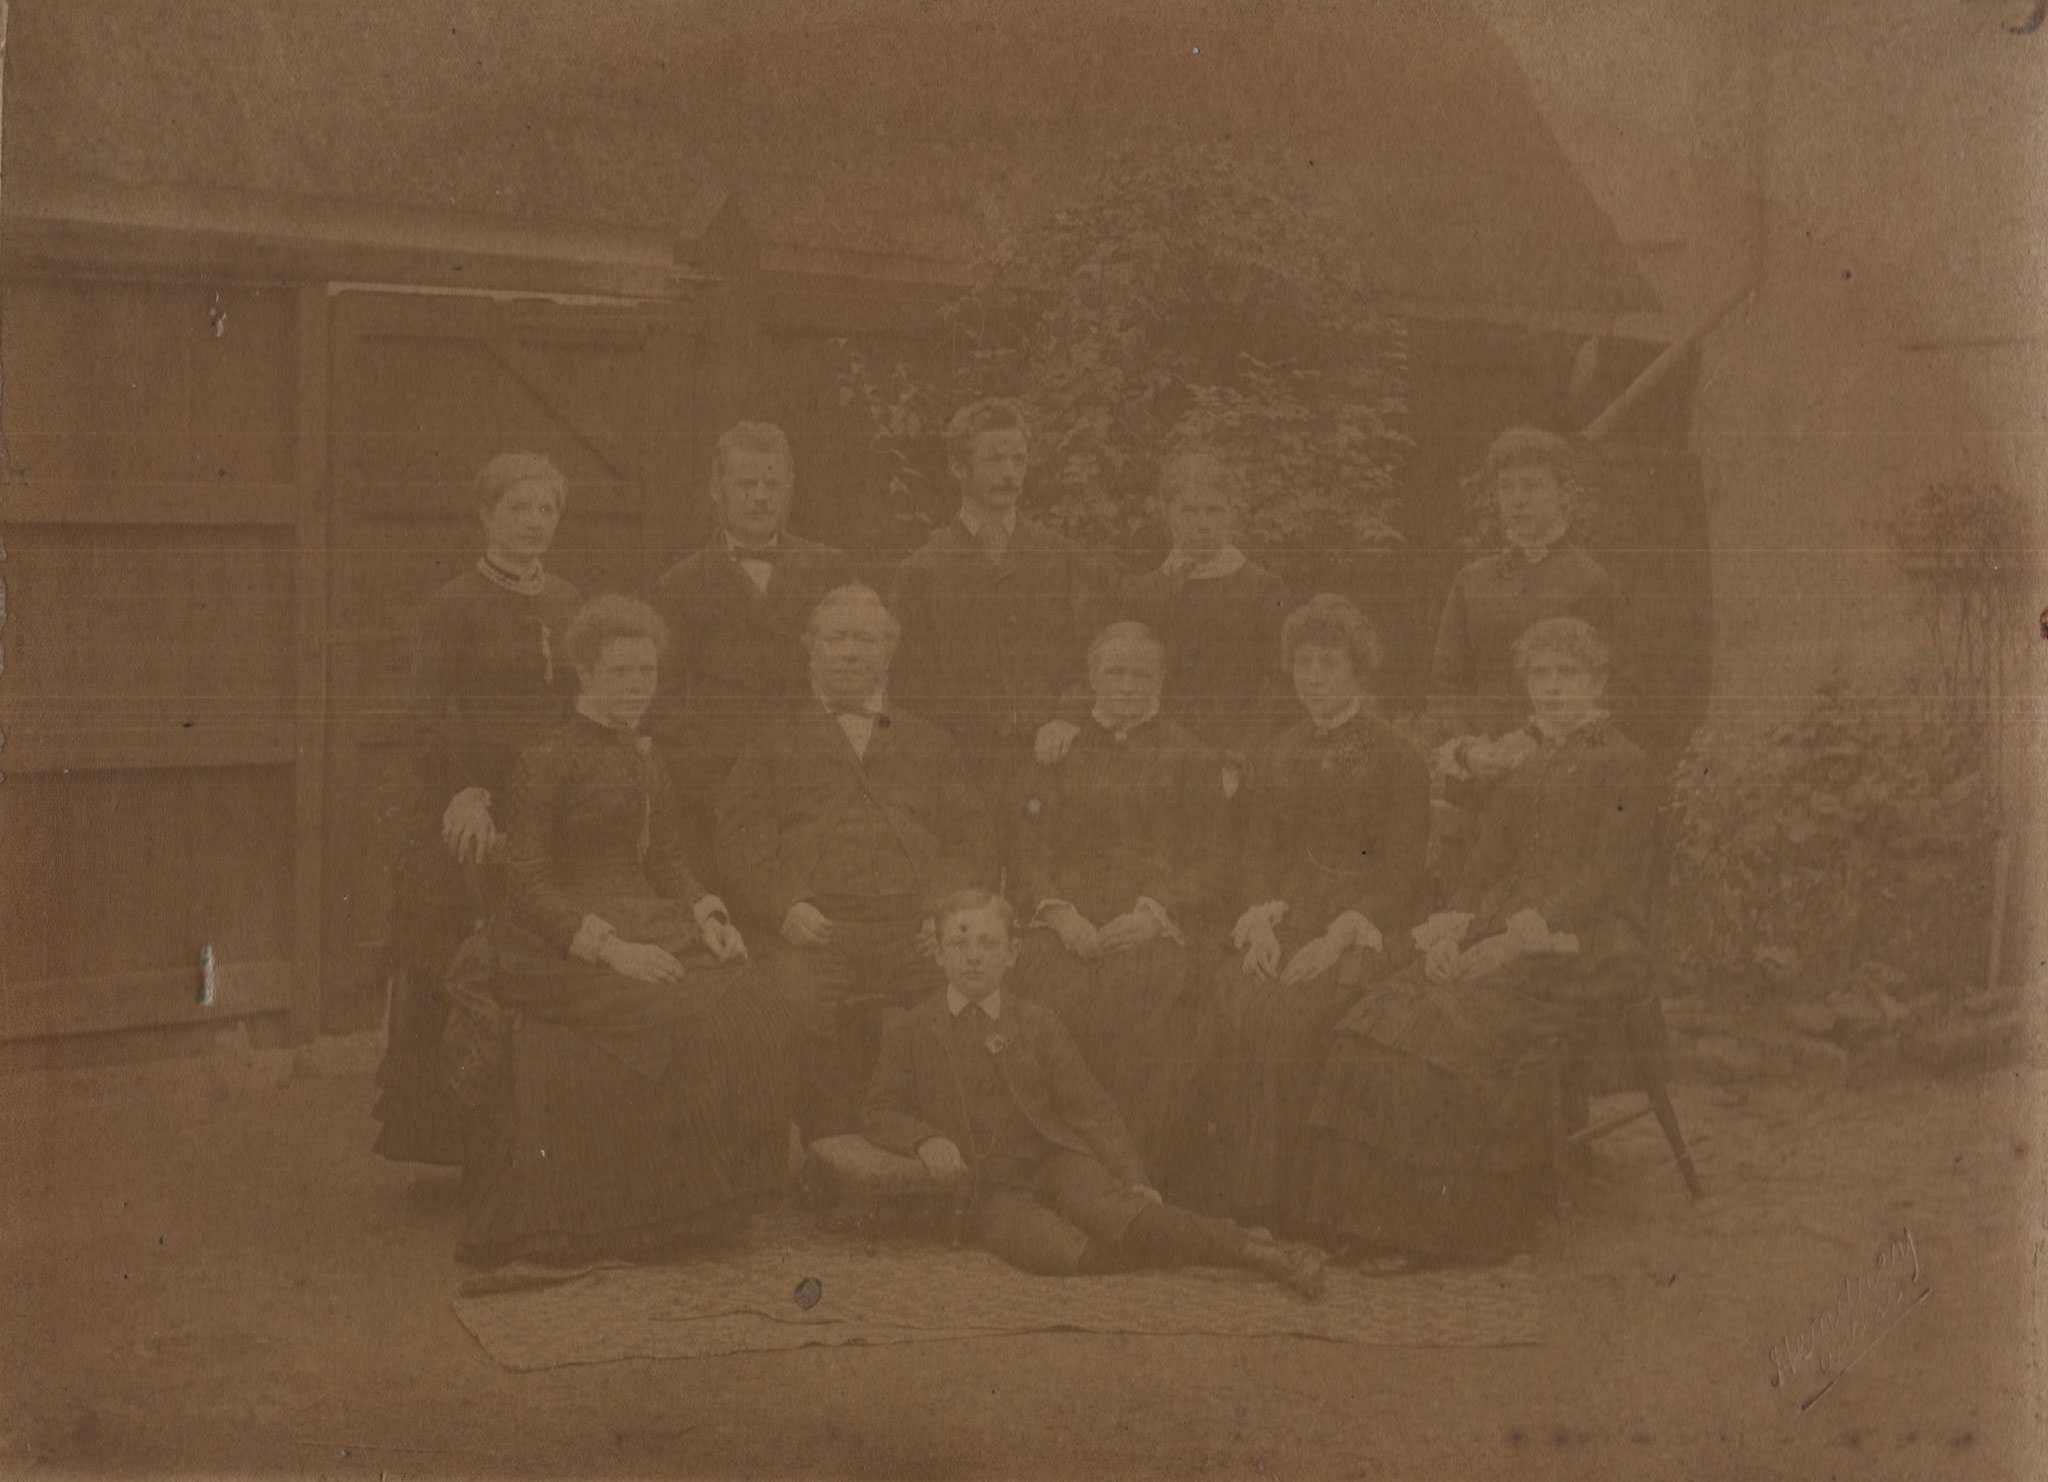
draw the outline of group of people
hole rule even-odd
[[[464,1167],[470,1259],[650,1254],[734,1228],[788,1180],[793,1148],[854,1132],[962,1190],[978,1238],[1009,1261],[1045,1273],[1198,1262],[1246,1265],[1312,1293],[1327,1250],[1387,1272],[1425,1261],[1497,1259],[1523,1239],[1547,1185],[1562,1063],[1585,1008],[1639,990],[1638,907],[1653,808],[1650,764],[1606,709],[1620,609],[1613,580],[1568,540],[1568,445],[1534,428],[1505,432],[1488,455],[1503,547],[1459,572],[1442,615],[1431,673],[1433,735],[1421,746],[1379,713],[1375,627],[1341,595],[1297,597],[1232,543],[1233,493],[1222,461],[1196,450],[1163,464],[1158,498],[1174,544],[1157,569],[1125,574],[1019,512],[1030,448],[1019,409],[990,399],[963,408],[946,432],[960,512],[882,581],[788,530],[795,461],[775,426],[741,422],[719,440],[710,482],[717,534],[638,598],[581,595],[543,566],[568,494],[558,470],[531,453],[493,458],[474,485],[485,554],[425,607],[412,675],[423,788],[395,873],[389,1049],[380,1076],[381,1154]]]

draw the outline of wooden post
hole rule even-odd
[[[1714,307],[1680,339],[1661,351],[1626,389],[1582,430],[1581,437],[1587,441],[1599,441],[1607,436],[1669,377],[1707,334],[1744,303],[1760,287],[1761,277],[1754,277]]]
[[[327,496],[329,355],[329,302],[325,283],[304,283],[299,290],[296,485],[297,599],[296,632],[293,990],[285,1028],[290,1043],[304,1043],[318,1035],[320,1023],[324,848],[323,803],[326,752]]]

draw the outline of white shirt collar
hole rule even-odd
[[[1154,699],[1143,714],[1131,719],[1120,721],[1105,717],[1099,710],[1091,710],[1091,718],[1096,724],[1119,740],[1124,739],[1128,734],[1157,717],[1160,712],[1160,702]]]
[[[980,511],[963,500],[959,513],[959,519],[973,536],[980,537],[983,533],[986,518]],[[1000,525],[1007,535],[1014,535],[1018,518],[1018,509],[1013,503],[1000,518]]]
[[[1247,559],[1236,545],[1226,545],[1207,557],[1198,560],[1176,547],[1165,559],[1161,569],[1167,574],[1190,580],[1218,579],[1232,575],[1247,564]]]
[[[857,708],[868,715],[873,716],[882,714],[887,709],[887,695],[885,687],[857,702]],[[836,716],[848,713],[845,709],[835,707],[834,703],[813,684],[813,696],[823,708]]]
[[[1564,538],[1568,529],[1568,521],[1561,519],[1546,532],[1541,540],[1527,543],[1509,541],[1510,548],[1516,551],[1531,564],[1540,563]]]
[[[949,1012],[956,1019],[973,1001],[949,984],[946,989],[946,999]],[[981,1001],[981,1007],[990,1021],[997,1021],[1000,1016],[1000,991],[999,987]]]
[[[761,546],[742,547],[735,540],[729,531],[721,531],[721,536],[726,550],[737,558],[745,559],[752,553],[759,550],[777,550],[780,546],[781,536],[780,532]]]
[[[1337,718],[1327,723],[1320,722],[1311,717],[1311,723],[1320,734],[1327,734],[1346,725],[1358,715],[1362,707],[1362,699],[1355,698]]]
[[[1597,708],[1566,724],[1540,715],[1532,716],[1532,726],[1539,738],[1554,742],[1560,742],[1608,717],[1608,712]]]

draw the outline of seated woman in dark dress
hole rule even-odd
[[[1220,758],[1159,712],[1167,655],[1157,636],[1137,622],[1118,622],[1103,630],[1087,653],[1093,712],[1061,761],[1029,768],[1015,837],[1014,891],[1033,923],[1022,944],[1014,987],[1059,1014],[1099,1082],[1116,1102],[1145,1162],[1162,1188],[1173,1185],[1183,1160],[1205,976],[1191,973],[1191,963],[1208,964],[1220,947],[1225,795]]]
[[[419,780],[396,865],[388,943],[380,969],[390,991],[388,1046],[378,1074],[376,1153],[391,1159],[453,1165],[461,1162],[465,1120],[446,1092],[441,1046],[446,1011],[442,982],[457,951],[502,890],[502,807],[517,757],[562,718],[574,696],[574,677],[559,648],[582,599],[574,586],[541,568],[562,514],[567,486],[555,466],[539,454],[508,452],[485,463],[473,486],[486,551],[477,564],[433,593],[419,619],[410,679],[410,711]]]
[[[785,1008],[761,986],[720,900],[702,890],[684,865],[674,795],[639,723],[651,703],[665,631],[654,611],[634,600],[607,595],[582,608],[563,645],[581,683],[575,715],[522,757],[506,803],[508,893],[496,918],[466,944],[450,975],[450,1048],[459,1084],[481,1115],[466,1167],[470,1201],[462,1249],[466,1258],[559,1260],[654,1251],[778,1190],[787,1169],[792,1028]]]
[[[1245,798],[1249,819],[1235,948],[1217,974],[1201,1055],[1200,1104],[1206,1114],[1199,1197],[1203,1203],[1276,1227],[1299,1223],[1306,1115],[1334,1023],[1385,969],[1388,953],[1411,923],[1428,832],[1428,775],[1423,759],[1403,737],[1373,715],[1365,686],[1377,663],[1377,640],[1367,619],[1345,599],[1323,594],[1291,614],[1282,630],[1283,655],[1306,717],[1275,738],[1256,763]]]
[[[1614,728],[1600,704],[1610,659],[1605,642],[1582,620],[1555,617],[1532,626],[1514,647],[1535,715],[1525,734],[1529,754],[1495,791],[1451,906],[1413,931],[1421,958],[1365,997],[1341,1022],[1315,1098],[1310,1220],[1366,1250],[1425,1260],[1492,1260],[1514,1250],[1541,1206],[1547,1183],[1558,1038],[1572,1033],[1575,1005],[1634,992],[1640,977],[1639,896],[1647,860],[1653,794],[1648,759]]]

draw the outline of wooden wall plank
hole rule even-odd
[[[9,524],[260,526],[282,526],[295,524],[297,485],[289,483],[231,483],[223,481],[69,480],[38,480],[9,487],[3,512]]]
[[[308,284],[299,290],[297,392],[298,570],[297,574],[294,868],[293,989],[285,1031],[294,1042],[311,1039],[318,1032],[322,957],[323,796],[326,772],[327,477],[329,353],[329,303],[324,284]]]
[[[31,774],[10,769],[0,794],[0,964],[8,981],[85,978],[196,967],[202,947],[211,945],[220,961],[278,960],[292,955],[293,800],[291,772],[283,765]]]
[[[9,776],[287,766],[295,760],[295,724],[283,718],[260,722],[233,719],[174,722],[158,716],[114,731],[97,730],[60,711],[43,720],[17,706],[8,708],[11,724],[0,760]]]
[[[214,996],[211,1003],[202,1002],[202,972],[198,958],[189,967],[78,978],[0,981],[0,1039],[15,1040],[237,1018],[286,1008],[294,993],[295,965],[290,959],[216,963]]]

